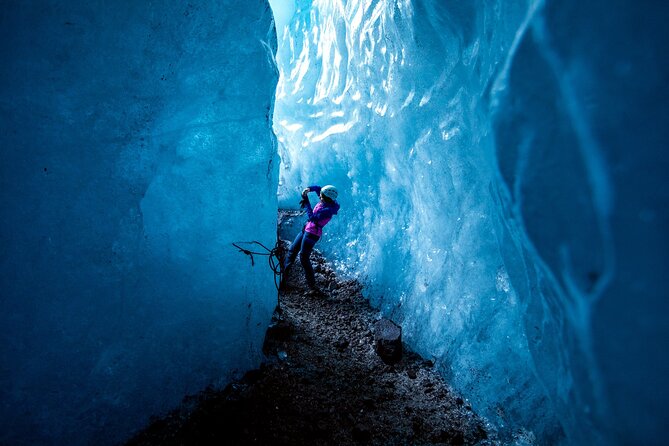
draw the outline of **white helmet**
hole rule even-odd
[[[336,188],[331,185],[327,185],[321,188],[321,194],[326,197],[329,198],[334,201],[337,197],[338,196],[338,192]]]

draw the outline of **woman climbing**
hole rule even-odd
[[[308,220],[305,226],[292,243],[289,249],[288,255],[285,260],[283,273],[284,277],[291,266],[299,251],[300,261],[304,269],[307,284],[312,293],[321,294],[316,286],[314,272],[309,258],[315,244],[320,238],[322,234],[322,229],[340,209],[340,206],[336,200],[338,193],[336,188],[330,184],[322,187],[314,185],[303,189],[302,196],[301,206],[306,209]],[[321,199],[312,210],[308,195],[309,192],[315,192]]]

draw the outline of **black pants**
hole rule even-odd
[[[289,252],[284,265],[284,272],[287,272],[293,263],[299,251],[300,261],[304,269],[307,285],[311,288],[315,288],[315,277],[313,269],[309,259],[314,246],[320,237],[314,234],[302,230],[297,236],[289,248]]]

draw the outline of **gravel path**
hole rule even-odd
[[[498,444],[486,431],[484,423],[472,411],[469,405],[449,389],[431,363],[406,350],[400,362],[389,366],[375,353],[373,325],[381,316],[367,304],[356,281],[340,281],[316,250],[313,256],[319,286],[326,291],[323,296],[310,296],[302,286],[303,274],[299,263],[294,267],[280,298],[282,311],[276,313],[265,340],[264,351],[266,358],[260,369],[247,373],[243,379],[228,386],[221,392],[207,391],[185,400],[181,408],[156,421],[127,444],[132,445],[199,445],[215,443],[229,445],[351,445],[356,444],[389,445],[475,444],[484,445]]]

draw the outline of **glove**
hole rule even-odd
[[[302,198],[299,204],[300,206],[300,208],[306,208],[308,201],[308,193],[311,191],[310,188],[304,188],[301,195]]]

